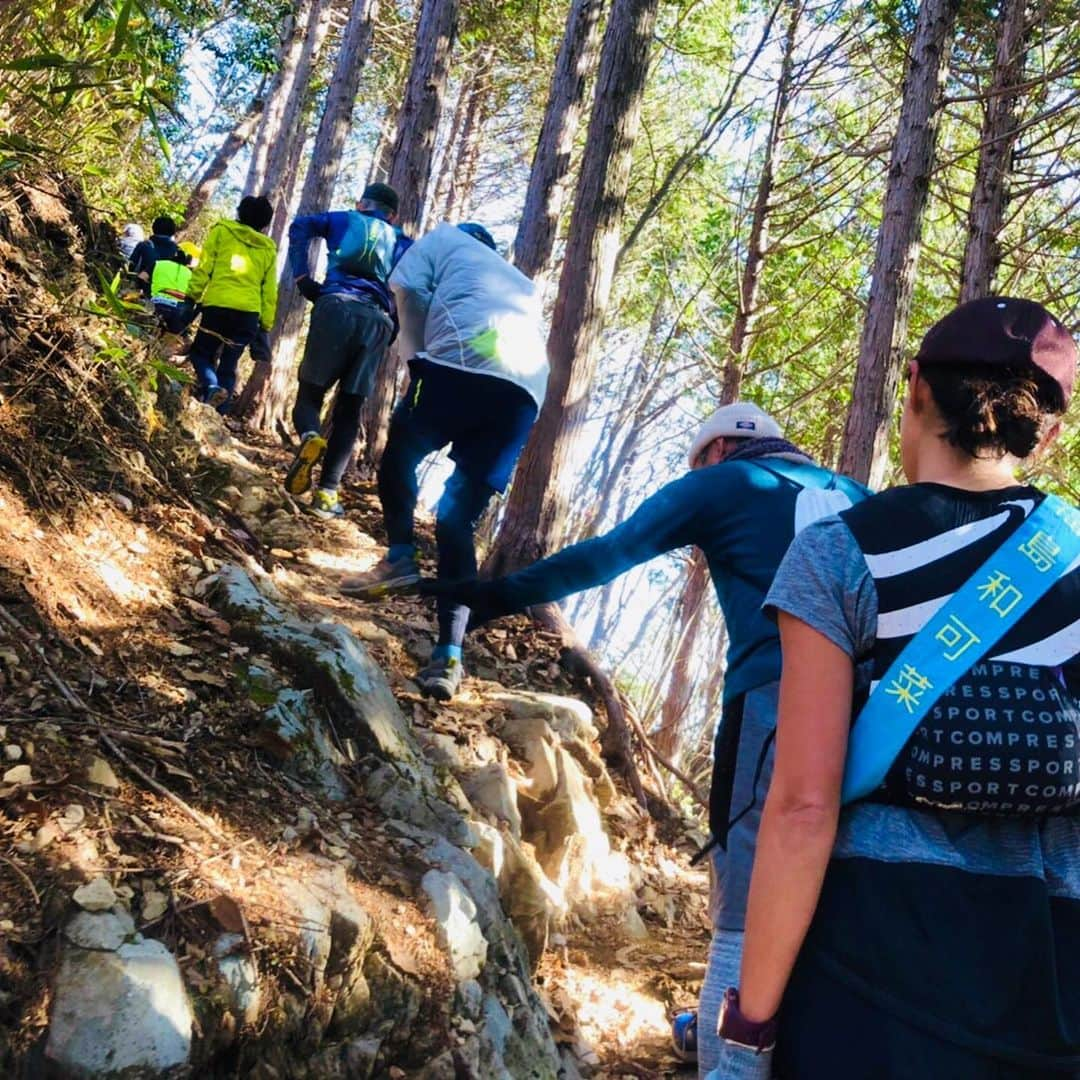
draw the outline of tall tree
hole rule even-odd
[[[342,31],[333,73],[299,201],[298,212],[302,214],[314,213],[329,206],[341,168],[342,158],[364,67],[369,55],[375,21],[378,17],[379,0],[353,0],[347,21]],[[278,316],[271,341],[273,354],[272,366],[258,365],[237,407],[237,413],[250,417],[253,427],[271,432],[284,412],[290,387],[290,380],[307,304],[294,287],[290,270],[286,263],[280,275]]]
[[[259,123],[265,103],[265,78],[255,93],[245,112],[228,132],[218,149],[200,174],[191,191],[182,215],[183,222],[190,224],[197,217],[213,196],[219,184],[238,153],[251,139]]]
[[[1000,260],[1000,235],[1004,224],[1012,153],[1018,134],[1017,109],[1027,50],[1025,38],[1028,28],[1028,0],[1005,0],[998,18],[998,35],[993,75],[987,97],[979,142],[979,153],[968,215],[967,237],[961,274],[959,300],[963,302],[988,295]]]
[[[720,397],[721,405],[735,402],[740,393],[755,317],[768,244],[769,226],[775,180],[788,112],[795,93],[795,51],[802,11],[802,0],[796,0],[789,5],[780,70],[756,188],[745,258],[739,283],[739,295],[730,335]],[[654,740],[657,749],[667,757],[674,757],[679,743],[681,726],[691,703],[694,690],[692,671],[703,624],[708,595],[709,573],[703,551],[695,548],[687,564],[683,589],[674,626],[677,644],[661,712],[661,722]]]
[[[415,50],[402,105],[398,117],[388,182],[399,194],[399,223],[406,234],[414,234],[421,222],[431,173],[436,136],[441,116],[451,55],[455,38],[459,9],[458,0],[424,0],[417,25]],[[364,407],[362,422],[365,438],[363,456],[368,467],[375,467],[382,454],[401,364],[397,348],[388,350],[374,378],[372,391]]]
[[[675,755],[680,739],[680,729],[693,695],[692,669],[695,657],[697,643],[706,607],[710,580],[708,565],[702,549],[695,547],[687,561],[685,578],[673,627],[678,636],[667,689],[661,709],[660,725],[653,738],[654,746],[669,759]]]
[[[523,211],[513,245],[513,257],[516,266],[529,277],[542,276],[550,263],[570,169],[571,155],[579,124],[587,80],[595,64],[599,37],[598,29],[603,0],[572,0],[558,55],[539,137],[531,168]]]
[[[451,220],[465,217],[468,213],[477,174],[484,123],[487,118],[491,93],[491,77],[489,69],[492,58],[492,48],[486,47],[478,51],[467,86],[462,119],[456,139],[456,144],[447,148],[448,160],[452,161],[442,217]]]
[[[878,234],[870,293],[861,337],[851,403],[840,461],[840,470],[876,488],[883,482],[887,464],[889,423],[894,407],[919,253],[922,223],[934,162],[944,83],[948,72],[959,0],[924,0],[920,7],[904,80],[898,125],[893,141],[882,220]]]
[[[251,160],[243,191],[246,196],[267,192],[278,196],[278,189],[286,175],[313,66],[328,24],[329,0],[298,0],[286,26],[279,57],[278,67],[266,99],[253,146]]]
[[[490,563],[499,573],[546,554],[562,539],[566,516],[565,502],[575,438],[585,417],[586,403],[596,361],[597,344],[609,296],[653,36],[658,0],[614,0],[604,37],[594,101],[548,343],[551,371],[544,405],[517,470],[506,513]],[[558,632],[591,677],[603,701],[607,718],[602,747],[608,760],[623,771],[640,803],[646,801],[633,760],[630,734],[621,698],[608,677],[587,653],[555,604],[533,612],[540,623]]]
[[[399,222],[405,233],[414,233],[420,223],[430,177],[437,130],[441,117],[459,10],[458,0],[423,0],[416,32],[416,43],[413,60],[397,125],[388,183],[398,191],[400,199]]]
[[[769,224],[775,180],[787,116],[795,88],[794,67],[795,49],[802,12],[801,0],[790,4],[779,77],[756,189],[750,230],[740,283],[738,305],[732,327],[727,360],[724,371],[721,398],[722,405],[733,402],[739,397],[748,346],[757,310],[761,279],[769,240]]]
[[[545,556],[561,540],[566,513],[565,503],[576,436],[583,421],[596,361],[596,346],[610,294],[615,261],[656,16],[659,0],[614,0],[605,32],[595,94],[548,342],[551,369],[544,406],[518,467],[491,564],[498,573]]]

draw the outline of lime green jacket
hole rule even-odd
[[[189,296],[203,305],[259,313],[261,329],[270,330],[273,326],[277,303],[277,247],[271,238],[236,221],[221,220],[212,227],[204,244],[198,266],[194,269],[187,291]]]

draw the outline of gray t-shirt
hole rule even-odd
[[[1080,817],[1066,813],[1016,817],[862,800],[844,807],[815,916],[800,955],[800,971],[841,983],[883,1012],[981,1055],[1029,1068],[1080,1069],[1080,984],[1073,961],[1080,943]],[[844,520],[832,517],[808,527],[791,545],[766,600],[766,610],[786,612],[822,633],[856,661],[856,707],[876,660],[879,608],[885,609],[864,555]],[[923,494],[945,529],[976,518],[970,497],[933,489]],[[895,503],[914,501],[909,488],[906,495],[882,495],[875,512],[887,515]],[[935,583],[950,592],[959,583],[937,569]],[[871,499],[845,516],[876,509]]]
[[[1029,873],[1057,880],[1061,895],[1080,897],[1080,834],[1075,817],[1050,817],[1042,821],[1018,818],[995,818],[957,812],[944,815],[904,806],[859,801],[842,812],[833,858],[870,858],[892,862],[921,862],[994,874]],[[876,589],[862,553],[846,523],[834,516],[812,524],[796,537],[781,564],[765,602],[766,612],[784,611],[822,633],[856,661],[856,698],[868,688],[870,676],[869,654],[874,644],[878,613]]]

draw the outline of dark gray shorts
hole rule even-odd
[[[763,761],[762,751],[776,726],[779,691],[779,680],[747,691],[743,697],[742,715],[728,820],[739,819],[727,831],[726,850],[716,847],[712,852],[710,912],[716,930],[742,931],[744,927],[749,885],[762,809],[772,773],[775,745],[771,744]]]
[[[340,294],[320,296],[313,307],[304,355],[299,371],[299,380],[325,388],[339,382],[341,393],[367,396],[375,372],[387,348],[393,329],[391,319],[376,302],[365,298],[354,298]]]

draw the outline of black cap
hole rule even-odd
[[[390,185],[380,182],[374,182],[366,186],[361,196],[361,200],[368,200],[380,203],[396,214],[399,208],[399,195]]]
[[[961,305],[933,325],[924,337],[915,359],[921,364],[975,365],[1020,368],[1030,366],[1042,370],[1061,388],[1065,404],[1069,402],[1075,384],[1077,365],[1077,347],[1071,335],[1064,325],[1039,304],[1031,300],[994,296],[971,301]]]
[[[486,246],[493,251],[497,251],[496,243],[494,239],[486,228],[478,223],[472,222],[458,223],[457,228],[471,236]]]

